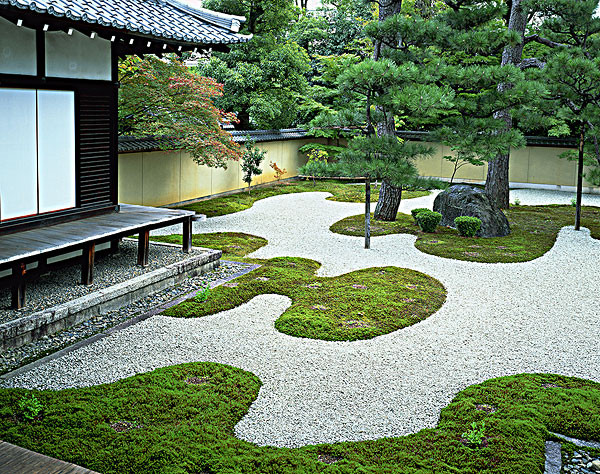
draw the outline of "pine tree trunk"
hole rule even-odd
[[[374,219],[386,221],[395,221],[401,201],[402,191],[402,187],[396,187],[392,185],[384,178],[380,190],[379,199],[374,214]],[[387,112],[379,107],[378,112],[384,114],[384,119],[377,124],[377,132],[379,136],[396,136],[395,120],[393,114]],[[380,5],[379,12],[379,22],[396,14],[400,13],[402,5],[402,0],[389,0]],[[373,59],[377,61],[386,47],[380,42],[376,42],[374,52]]]
[[[384,179],[380,189],[379,197],[374,214],[374,219],[385,221],[395,221],[397,216],[399,207],[401,202],[402,191],[402,187],[397,187],[392,185]]]
[[[485,188],[486,193],[495,204],[499,207],[505,209],[509,208],[509,161],[510,153],[498,155],[489,162]],[[522,0],[513,0],[512,2],[508,26],[508,30],[517,32],[520,35],[521,41],[513,45],[510,44],[506,46],[503,52],[501,65],[517,65],[521,62],[524,43],[524,36],[527,23],[527,13],[522,9]],[[513,128],[513,122],[509,110],[502,110],[494,117],[504,121],[504,129],[499,131],[499,133],[505,133]],[[501,83],[497,88],[501,92],[512,87],[511,84]]]

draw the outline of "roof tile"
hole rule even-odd
[[[202,45],[215,44],[231,44],[247,42],[251,36],[236,34],[236,27],[239,17],[232,16],[201,9],[195,10],[188,7],[182,8],[178,3],[167,0],[0,0],[0,6],[4,5],[84,22],[92,25],[97,24],[131,32],[135,32],[158,39],[180,41]]]

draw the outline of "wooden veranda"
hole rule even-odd
[[[0,441],[0,472],[14,474],[99,474],[94,471],[31,451],[11,444],[6,442]]]
[[[127,205],[121,205],[119,212],[115,212],[5,235],[0,235],[0,271],[12,269],[9,283],[12,292],[11,305],[16,309],[25,306],[25,289],[27,279],[47,270],[49,258],[81,250],[81,283],[87,286],[93,282],[93,270],[96,245],[110,242],[112,247],[117,247],[120,238],[138,233],[138,251],[137,264],[144,266],[148,265],[149,245],[149,234],[151,230],[182,223],[183,243],[183,252],[189,252],[191,248],[192,222],[195,213],[190,211]],[[27,266],[33,267],[33,262],[37,262],[37,267],[28,271]]]

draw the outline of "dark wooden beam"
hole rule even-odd
[[[148,265],[149,257],[149,231],[148,228],[140,230],[138,237],[138,255],[137,264],[145,267]]]
[[[11,299],[11,309],[20,309],[25,306],[26,302],[25,293],[26,286],[25,282],[26,266],[24,262],[17,262],[12,266]]]
[[[81,269],[82,273],[82,277],[81,281],[83,285],[91,285],[93,282],[93,272],[95,256],[95,243],[89,243],[84,246],[82,256],[82,264]]]
[[[119,252],[119,245],[121,241],[121,240],[119,237],[118,239],[114,239],[110,241],[110,252],[111,254],[115,254]]]
[[[190,217],[183,220],[183,252],[188,253],[191,251],[192,245],[192,218]]]
[[[37,269],[36,269],[39,274],[43,274],[47,272],[48,270],[48,257],[46,256],[42,256],[38,261]]]

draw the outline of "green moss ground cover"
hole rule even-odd
[[[18,400],[32,392],[21,389],[0,389],[0,433],[3,440],[107,474],[148,473],[228,473],[373,473],[540,474],[544,472],[544,442],[551,437],[548,430],[583,439],[600,439],[600,384],[573,378],[550,375],[519,375],[494,379],[463,389],[442,412],[437,427],[403,437],[310,446],[297,449],[262,447],[235,438],[233,429],[257,396],[261,383],[253,374],[234,368],[214,363],[192,363],[160,369],[107,385],[59,391],[32,391],[45,408],[35,421],[25,421],[20,415]],[[482,447],[467,447],[462,437],[473,421],[485,423],[485,438]]]
[[[506,212],[511,228],[511,234],[505,237],[495,238],[470,238],[460,237],[455,229],[439,227],[435,233],[422,233],[410,215],[399,213],[395,222],[388,222],[371,220],[371,235],[376,236],[405,233],[419,236],[414,246],[426,253],[447,258],[480,262],[522,262],[532,260],[541,256],[551,249],[555,242],[559,231],[564,226],[573,225],[575,208],[567,205],[548,205],[544,206],[513,206]],[[364,215],[347,217],[333,224],[329,230],[340,234],[359,236],[364,235]],[[590,229],[593,238],[600,239],[600,207],[583,207],[582,216],[582,225]]]
[[[446,291],[440,282],[420,272],[393,267],[369,268],[330,278],[316,277],[314,273],[321,266],[318,262],[300,258],[275,258],[259,262],[263,265],[258,269],[212,290],[206,303],[196,299],[191,299],[167,310],[163,314],[176,317],[199,317],[234,308],[261,294],[278,294],[287,296],[292,299],[292,305],[276,321],[275,326],[279,331],[292,336],[328,340],[351,340],[366,339],[391,332],[416,323],[437,311],[445,301]]]
[[[193,246],[213,249],[223,251],[223,260],[238,260],[242,257],[251,253],[268,244],[268,241],[263,238],[249,234],[241,233],[225,232],[227,233],[217,233],[193,234],[192,239]],[[176,244],[182,244],[182,235],[166,235],[164,236],[152,236],[150,240]]]
[[[310,181],[288,181],[252,190],[250,194],[244,191],[230,195],[208,199],[181,207],[182,209],[191,210],[209,217],[219,216],[238,212],[250,208],[256,201],[281,194],[308,192],[329,192],[333,194],[328,200],[347,202],[364,202],[365,185],[356,185],[330,180],[321,180],[314,183]],[[429,195],[430,191],[403,191],[403,199],[409,199]],[[373,189],[372,196],[373,201],[378,200],[378,190]]]

